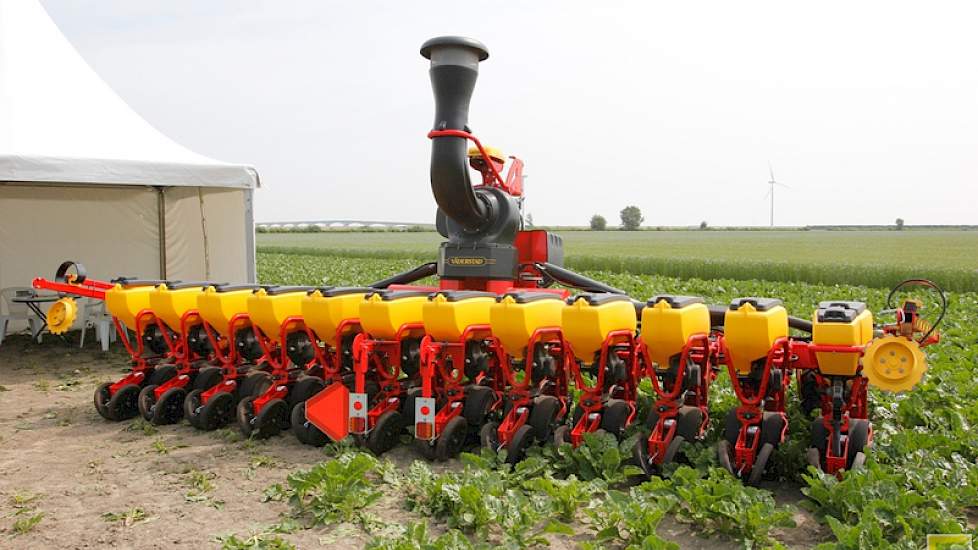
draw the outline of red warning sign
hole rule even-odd
[[[333,440],[338,441],[346,437],[349,433],[349,406],[350,394],[348,388],[340,383],[334,383],[308,400],[305,409],[307,420]]]

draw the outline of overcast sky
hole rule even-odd
[[[469,124],[482,140],[526,161],[528,208],[537,224],[584,224],[596,212],[616,223],[622,206],[639,205],[649,225],[767,225],[768,161],[787,189],[777,189],[777,224],[889,224],[898,216],[910,223],[978,224],[978,40],[976,3],[608,2],[372,2],[44,0],[48,12],[85,59],[139,114],[172,138],[205,156],[257,166],[264,183],[256,198],[257,221],[351,219],[432,222],[434,211],[427,170],[433,109],[426,62],[417,50],[431,36],[461,33],[487,44],[491,57],[482,64]]]

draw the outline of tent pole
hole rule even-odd
[[[255,228],[254,221],[253,198],[254,190],[250,188],[245,190],[245,247],[246,267],[248,282],[253,283],[257,281],[256,258]]]
[[[159,236],[160,278],[165,280],[167,277],[166,267],[167,263],[166,250],[166,219],[165,210],[166,208],[164,190],[165,188],[157,185],[156,189],[158,196],[158,214]]]

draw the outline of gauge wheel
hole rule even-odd
[[[184,415],[190,425],[198,429],[201,429],[200,422],[200,413],[202,408],[201,403],[201,396],[203,392],[201,389],[195,389],[188,393],[183,403]]]
[[[137,398],[137,404],[139,412],[142,418],[148,421],[151,421],[153,417],[154,407],[156,404],[156,399],[155,390],[159,387],[155,384],[149,384],[141,388]]]
[[[266,439],[277,435],[283,430],[288,428],[289,424],[289,412],[287,404],[284,399],[273,399],[268,401],[259,413],[254,417],[252,436],[258,439]],[[254,407],[253,401],[251,405],[252,411]]]
[[[108,420],[113,420],[109,415],[107,407],[107,403],[111,397],[111,382],[107,382],[99,385],[94,394],[94,404],[99,415]]]
[[[230,393],[222,391],[213,395],[203,406],[200,410],[198,421],[198,427],[203,430],[210,431],[223,427],[232,421],[234,410],[234,398]]]
[[[748,485],[757,486],[760,482],[775,447],[771,442],[765,442],[761,447],[755,459],[747,481]]]
[[[631,412],[631,408],[627,401],[616,399],[609,399],[603,410],[601,421],[601,429],[613,434],[616,438],[621,439],[627,425],[628,418]]]
[[[181,387],[175,387],[167,390],[161,395],[159,400],[153,408],[152,416],[151,420],[154,425],[161,425],[174,424],[180,421],[183,416],[183,405],[187,393],[185,389]]]
[[[255,396],[247,396],[239,401],[236,408],[236,418],[238,426],[242,433],[246,437],[250,437],[254,430],[254,421],[255,417],[254,410],[254,406]]]
[[[301,443],[317,447],[322,447],[328,443],[329,437],[320,430],[307,419],[305,413],[305,402],[299,402],[293,408],[291,414],[291,429]]]
[[[456,416],[447,423],[441,435],[436,441],[435,450],[436,458],[441,461],[456,457],[462,450],[464,446],[468,430],[468,422],[461,416]]]
[[[271,385],[273,381],[271,375],[264,371],[258,370],[253,370],[245,375],[243,380],[239,384],[238,394],[241,399],[249,397],[255,397],[265,392]]]
[[[848,468],[851,470],[862,468],[866,458],[865,451],[870,444],[869,439],[871,431],[871,425],[869,421],[865,419],[850,419],[848,435],[849,439],[847,456]]]
[[[466,391],[463,410],[463,416],[469,425],[474,427],[481,426],[485,421],[488,412],[493,402],[494,394],[493,389],[483,386],[472,386]]]
[[[297,379],[288,394],[288,398],[289,410],[292,410],[298,403],[303,403],[311,397],[315,395],[325,388],[325,382],[320,378],[312,376],[303,376]]]
[[[107,419],[118,421],[125,420],[135,417],[138,413],[138,396],[140,389],[138,385],[134,384],[127,384],[122,387],[110,398],[106,404]]]
[[[399,411],[393,410],[386,412],[379,417],[375,427],[368,435],[366,439],[366,447],[377,456],[379,456],[390,450],[398,444],[401,433],[403,431],[404,423],[403,417]]]
[[[643,430],[639,435],[632,450],[632,454],[633,462],[642,470],[646,477],[652,476],[655,472],[655,468],[650,459],[648,452],[648,440],[649,434]]]
[[[499,424],[495,422],[488,422],[482,426],[479,433],[481,446],[486,449],[490,449],[495,452],[499,451],[498,429]]]
[[[157,365],[148,377],[143,377],[147,384],[153,384],[158,386],[163,384],[178,374],[178,370],[176,366],[172,364],[165,364],[161,365]]]
[[[218,367],[208,366],[199,370],[193,384],[193,389],[198,389],[205,391],[222,382],[223,378],[222,368]]]
[[[559,414],[561,405],[560,401],[555,397],[550,395],[537,396],[533,401],[533,405],[527,423],[534,429],[534,437],[539,441],[546,441],[551,440],[558,413]]]
[[[570,436],[571,428],[566,425],[560,425],[554,430],[553,437],[553,441],[555,446],[559,447],[565,444],[570,444],[571,442]]]
[[[533,427],[528,424],[524,424],[517,429],[512,439],[507,447],[507,453],[506,462],[514,466],[525,457],[527,449],[532,445],[534,440]]]

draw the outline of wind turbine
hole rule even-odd
[[[768,192],[765,196],[765,198],[770,197],[770,225],[773,229],[774,225],[775,191],[775,186],[780,186],[785,188],[789,188],[789,186],[776,181],[773,171],[773,168],[769,160],[769,169],[770,179],[768,183],[770,187]]]

